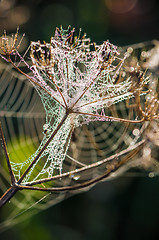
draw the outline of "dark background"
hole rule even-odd
[[[156,0],[75,0],[19,0],[0,0],[0,32],[4,32],[4,29],[11,32],[15,30],[20,25],[20,32],[25,32],[27,37],[31,40],[36,41],[38,39],[48,41],[53,34],[56,27],[61,25],[64,27],[71,25],[77,29],[82,28],[83,32],[86,32],[89,37],[94,41],[101,43],[105,40],[109,39],[113,44],[122,45],[135,43],[148,40],[157,39],[159,38],[159,29],[158,25],[159,21],[159,2]]]
[[[159,239],[159,177],[149,178],[144,173],[138,177],[127,176],[109,182],[101,183],[94,187],[89,192],[74,196],[42,212],[11,229],[0,235],[0,239],[33,240],[31,239],[59,240],[72,239],[81,240],[92,240],[99,239],[118,240]],[[0,32],[3,33],[4,28],[9,32],[15,32],[18,25],[20,26],[20,33],[26,33],[26,47],[30,41],[44,40],[48,41],[53,34],[56,27],[71,25],[77,29],[81,28],[92,40],[100,44],[105,40],[109,39],[111,43],[118,45],[126,45],[154,39],[159,39],[159,1],[151,0],[65,0],[20,0],[0,0]]]

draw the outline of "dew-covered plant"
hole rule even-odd
[[[103,42],[100,46],[92,42],[84,35],[80,37],[75,36],[75,30],[69,26],[67,30],[57,28],[49,43],[43,42],[31,42],[29,50],[30,52],[30,59],[19,54],[18,50],[20,43],[17,42],[17,32],[14,37],[9,39],[5,33],[1,38],[0,49],[0,56],[17,71],[16,72],[26,78],[34,87],[39,95],[45,111],[45,122],[43,125],[43,136],[39,145],[33,154],[24,161],[18,162],[10,157],[8,153],[7,146],[1,124],[0,130],[5,158],[7,163],[11,180],[10,188],[6,191],[0,199],[0,206],[2,206],[10,200],[18,191],[23,190],[50,192],[65,192],[85,188],[105,179],[118,175],[119,169],[126,170],[133,165],[133,158],[145,147],[148,137],[152,134],[147,130],[152,128],[152,120],[158,124],[159,112],[159,102],[156,91],[153,87],[155,82],[152,76],[137,63],[132,63],[131,52],[130,46],[126,51],[122,51],[108,41]],[[81,129],[85,134],[90,143],[87,152],[87,157],[83,156],[84,148],[80,144],[81,140],[78,141]],[[92,126],[97,129],[96,123],[102,126],[108,126],[107,135],[103,134],[101,140],[91,130]],[[108,145],[107,141],[111,140],[112,136],[117,139]]]

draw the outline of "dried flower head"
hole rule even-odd
[[[51,39],[49,43],[37,41],[38,42],[31,42],[31,52],[30,54],[32,65],[28,65],[16,49],[17,37],[18,32],[13,39],[12,44],[8,45],[8,40],[4,37],[2,51],[7,54],[16,54],[25,65],[31,70],[32,75],[25,74],[10,58],[9,60],[16,69],[27,77],[32,82],[38,93],[44,106],[46,113],[46,122],[44,126],[44,136],[39,147],[33,155],[23,163],[17,164],[11,163],[17,177],[21,182],[34,181],[42,177],[52,177],[56,168],[61,174],[63,167],[63,161],[65,160],[71,137],[74,128],[84,124],[88,124],[92,121],[114,121],[132,123],[140,123],[150,118],[150,112],[146,118],[141,107],[138,112],[142,113],[139,117],[134,114],[132,119],[121,118],[117,116],[106,115],[107,109],[120,102],[134,97],[140,107],[140,95],[144,94],[143,87],[149,80],[141,71],[134,70],[131,74],[125,70],[125,60],[130,54],[127,52],[121,56],[116,46],[107,41],[100,45],[92,44],[90,40],[86,35],[76,37],[74,27],[73,29],[69,26],[67,30],[56,28],[55,35]],[[39,162],[44,162],[40,166],[37,173],[36,168]],[[22,178],[20,178],[22,172],[29,166]]]
[[[116,46],[107,41],[100,45],[92,44],[86,34],[75,36],[75,30],[69,26],[67,30],[57,28],[49,43],[31,42],[30,49],[30,62],[25,62],[26,54],[22,56],[18,53],[17,32],[10,43],[5,33],[2,38],[0,52],[0,56],[11,63],[13,67],[31,81],[38,93],[46,113],[45,120],[40,125],[40,134],[43,125],[42,139],[39,145],[24,162],[20,159],[19,164],[15,157],[10,160],[6,146],[4,135],[0,123],[0,133],[11,180],[11,186],[0,199],[0,207],[10,200],[17,191],[26,189],[46,192],[60,192],[85,188],[109,177],[113,177],[133,166],[140,166],[143,159],[145,166],[151,164],[151,157],[152,143],[158,148],[158,135],[159,101],[155,92],[158,87],[153,86],[150,75],[142,71],[141,65],[137,58],[131,58],[132,48],[121,54]],[[17,103],[11,106],[12,114],[8,116],[21,116],[11,120],[11,125],[4,119],[4,125],[9,126],[8,137],[17,129],[25,135],[30,131],[30,139],[35,138],[32,134],[32,129],[37,133],[35,115],[25,114],[25,109],[31,108],[35,100],[31,92],[30,97],[26,94],[27,104],[23,105],[24,100],[23,96],[26,88],[21,87],[17,84],[18,74],[13,85],[16,91],[10,91],[11,85],[9,81],[9,98]],[[33,195],[29,194],[32,199],[40,197],[33,191]],[[29,115],[29,121],[22,120]],[[24,201],[30,202],[30,199],[24,197]],[[31,126],[28,132],[28,121]],[[4,82],[7,77],[3,73]],[[8,90],[3,94],[8,96]],[[17,128],[13,129],[17,121]],[[38,115],[42,113],[40,108]],[[100,121],[103,123],[91,123]],[[19,94],[22,88],[23,93]],[[38,108],[39,104],[33,107]],[[33,120],[31,125],[31,115]]]
[[[91,44],[90,39],[85,36],[75,36],[75,30],[69,26],[67,30],[60,29],[56,29],[54,37],[51,38],[50,43],[42,42],[31,42],[31,52],[30,54],[33,65],[28,68],[32,71],[33,75],[27,75],[37,90],[40,96],[46,112],[46,123],[44,127],[44,137],[38,149],[27,161],[18,165],[13,163],[12,164],[19,179],[21,173],[28,163],[32,163],[29,169],[23,178],[23,182],[40,179],[43,176],[52,177],[56,168],[61,173],[68,149],[72,133],[74,128],[93,121],[116,121],[132,123],[141,123],[145,119],[124,119],[117,117],[106,115],[107,108],[121,101],[134,97],[138,94],[142,93],[142,86],[150,80],[142,74],[141,75],[139,84],[134,83],[134,78],[125,72],[124,62],[128,54],[120,55],[116,47],[108,41],[103,42],[101,45]],[[38,173],[36,171],[36,166],[41,159],[44,163]],[[60,125],[60,129],[53,139],[53,134]],[[21,58],[24,64],[24,59]],[[61,127],[61,120],[63,122]]]
[[[18,26],[16,34],[11,36],[7,36],[6,31],[3,32],[5,33],[1,36],[0,41],[0,54],[5,55],[7,57],[8,57],[13,54],[15,53],[16,49],[18,49],[20,46],[24,36],[24,33],[23,35],[18,44],[18,34],[19,28]]]
[[[117,81],[120,71],[123,66],[126,56],[121,57],[116,46],[106,41],[101,45],[91,44],[90,39],[85,35],[80,38],[75,36],[75,30],[69,27],[67,30],[60,29],[56,29],[54,38],[52,36],[50,43],[31,42],[31,59],[33,63],[33,69],[35,81],[38,85],[42,85],[53,97],[62,106],[72,113],[75,113],[82,116],[84,122],[89,122],[91,119],[104,121],[106,120],[104,109],[105,108],[125,99],[133,97],[134,91],[132,91],[132,79],[126,76]],[[140,82],[139,86],[135,86],[135,90],[141,88],[142,82],[146,82],[148,79],[143,77]]]

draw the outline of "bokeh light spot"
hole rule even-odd
[[[119,0],[121,1],[117,0],[105,0],[105,3],[108,9],[113,12],[116,13],[125,13],[133,9],[135,6],[137,2],[137,0]]]

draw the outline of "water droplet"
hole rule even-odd
[[[45,124],[44,123],[43,128],[45,134],[48,132],[50,132],[49,125],[50,124]]]
[[[131,47],[130,46],[127,50],[127,51],[130,55],[133,51],[133,48]]]
[[[136,136],[138,136],[140,133],[139,129],[135,128],[133,131],[133,135]]]
[[[74,179],[75,181],[79,180],[80,176],[81,175],[76,174],[71,176],[73,180]]]
[[[147,175],[151,178],[152,178],[156,175],[152,172],[151,172]]]

